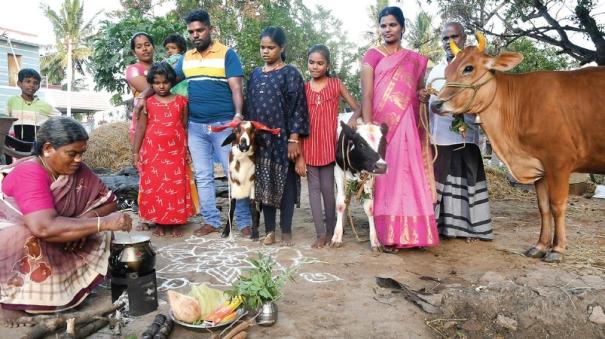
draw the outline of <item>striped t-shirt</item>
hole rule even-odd
[[[305,89],[309,112],[309,116],[310,132],[308,137],[302,138],[303,154],[306,164],[313,166],[324,166],[334,162],[335,160],[337,136],[337,123],[341,83],[339,79],[335,78],[329,78],[327,84],[319,91],[315,91],[311,88],[310,83],[305,83]]]
[[[232,99],[232,93],[227,80],[233,77],[243,77],[243,71],[241,63],[235,51],[216,41],[205,51],[201,53],[195,49],[187,51],[183,58],[178,62],[175,68],[178,78],[188,79],[189,120],[198,123],[210,123],[231,120],[235,113],[234,105]]]

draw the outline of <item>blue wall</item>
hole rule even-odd
[[[17,87],[9,87],[8,70],[8,57],[12,52],[7,41],[0,37],[0,113],[5,113],[7,100],[11,96],[20,94],[20,89]],[[40,65],[39,46],[18,42],[11,40],[14,51],[16,55],[21,55],[21,68],[33,68],[40,72]]]

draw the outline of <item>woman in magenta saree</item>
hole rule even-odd
[[[13,164],[0,167],[0,302],[4,322],[10,324],[24,311],[32,313],[61,311],[78,305],[102,281],[107,273],[111,235],[109,231],[130,229],[131,221],[129,216],[116,211],[115,196],[88,167],[81,162],[82,154],[86,149],[87,134],[83,127],[73,119],[57,117],[48,120],[42,125],[38,133],[33,156],[21,160]]]
[[[401,48],[400,43],[404,25],[403,15],[398,7],[387,7],[381,13],[379,18],[385,44],[377,48],[370,49],[364,57],[362,72],[362,86],[364,86],[364,102],[372,102],[364,105],[363,113],[365,122],[386,123],[388,127],[386,155],[387,173],[376,177],[374,193],[374,218],[379,242],[388,249],[435,246],[439,241],[433,207],[434,189],[433,173],[430,150],[426,139],[426,128],[419,120],[419,101],[417,97],[417,91],[422,85],[427,63],[427,58],[412,51]],[[372,100],[365,100],[370,93]]]

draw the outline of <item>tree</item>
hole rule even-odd
[[[558,54],[555,48],[546,46],[539,43],[537,44],[528,38],[519,38],[504,48],[507,50],[523,53],[524,58],[521,64],[512,69],[511,72],[516,73],[523,73],[541,70],[564,70],[577,65],[577,62],[573,62],[569,56]]]
[[[120,94],[125,93],[127,88],[127,83],[125,79],[125,70],[128,65],[135,63],[136,59],[130,48],[130,40],[133,32],[145,32],[151,35],[155,42],[156,58],[160,59],[163,54],[163,47],[161,43],[166,36],[172,33],[185,31],[185,23],[173,13],[163,17],[154,17],[141,14],[138,9],[130,9],[126,11],[115,13],[112,17],[101,22],[98,32],[92,39],[94,50],[90,59],[97,91],[102,89]],[[120,95],[115,95],[113,101],[115,103],[121,103]]]
[[[50,48],[50,52],[44,55],[41,60],[41,73],[48,77],[48,81],[52,83],[60,83],[67,77],[69,72],[72,74],[77,73],[84,76],[91,50],[88,44],[93,28],[93,21],[96,16],[96,14],[86,23],[83,19],[83,5],[80,0],[64,0],[58,13],[47,5],[41,5],[42,11],[52,24],[56,42],[54,46]],[[68,87],[81,88],[79,80],[72,76]],[[67,68],[71,62],[71,69]]]
[[[438,63],[443,58],[444,52],[440,42],[440,34],[439,30],[434,29],[432,25],[432,17],[425,11],[421,10],[414,21],[407,24],[408,28],[404,36],[413,50],[418,52],[423,55],[427,56],[434,63]]]
[[[115,92],[124,93],[126,89],[126,83],[123,76],[126,66],[135,61],[129,47],[129,40],[132,32],[143,31],[151,35],[156,41],[156,57],[163,49],[158,44],[170,33],[187,31],[183,17],[191,11],[202,8],[208,11],[214,28],[213,38],[236,50],[240,57],[247,78],[254,68],[263,65],[259,50],[259,37],[262,30],[269,25],[279,26],[285,29],[287,37],[287,62],[295,65],[302,73],[306,75],[307,53],[308,48],[317,43],[326,44],[331,50],[334,73],[346,84],[354,95],[359,93],[359,80],[354,65],[359,59],[358,51],[341,30],[342,23],[332,15],[330,11],[320,7],[309,9],[299,0],[181,0],[175,2],[176,9],[164,17],[153,17],[138,11],[138,1],[131,2],[128,10],[118,12],[108,20],[103,21],[97,34],[94,38],[94,52],[91,59],[97,87]]]
[[[389,5],[389,0],[376,0],[375,4],[368,6],[368,17],[370,21],[370,25],[371,29],[366,31],[366,35],[369,42],[369,45],[366,47],[372,47],[380,45],[382,41],[382,38],[380,32],[378,18],[381,10]]]
[[[528,37],[556,48],[558,53],[564,53],[578,61],[580,65],[594,62],[600,65],[605,65],[605,29],[603,23],[596,22],[597,13],[593,13],[598,1],[585,0],[441,0],[428,0],[440,4],[442,16],[446,20],[456,19],[462,22],[470,30],[480,30],[507,43],[523,37]],[[589,42],[593,47],[585,47],[577,42],[582,39]]]

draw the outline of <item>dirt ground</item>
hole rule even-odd
[[[569,244],[568,253],[563,264],[548,264],[521,256],[522,252],[538,239],[539,231],[539,217],[535,197],[518,200],[492,200],[491,204],[495,241],[468,243],[461,239],[443,240],[437,248],[407,250],[394,254],[372,254],[368,242],[357,242],[350,228],[346,226],[344,247],[337,249],[310,249],[315,234],[304,185],[302,208],[295,211],[294,230],[295,246],[290,248],[277,245],[267,247],[241,238],[231,241],[220,239],[217,234],[203,238],[192,237],[192,231],[198,224],[187,225],[184,238],[151,238],[156,249],[160,305],[158,312],[167,313],[166,290],[173,289],[188,293],[191,284],[206,282],[223,289],[249,266],[247,259],[260,251],[272,254],[281,267],[298,264],[297,282],[286,286],[284,298],[278,302],[280,320],[272,327],[253,326],[248,338],[436,338],[445,337],[468,338],[590,338],[605,337],[605,326],[588,321],[593,309],[597,304],[605,309],[605,200],[571,197],[567,216]],[[390,277],[415,290],[423,289],[428,294],[425,298],[441,308],[441,314],[427,314],[400,294],[377,286],[375,277]],[[154,317],[156,312],[130,320],[121,337],[135,336],[139,337]],[[80,310],[98,307],[110,302],[109,289],[102,286],[81,306]],[[176,325],[171,338],[210,338],[210,332],[196,332]],[[359,205],[354,212],[354,218],[361,235],[367,235],[367,224]],[[27,328],[2,330],[1,338],[14,338],[25,333]],[[102,330],[92,338],[110,338],[109,330]]]

